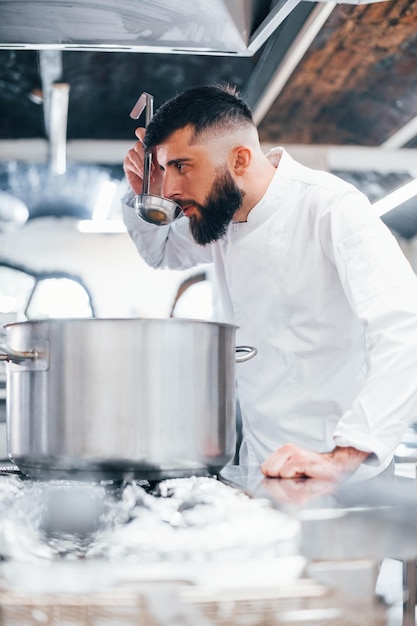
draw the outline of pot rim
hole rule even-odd
[[[126,317],[104,317],[76,318],[47,318],[43,319],[27,320],[19,322],[13,322],[5,324],[4,328],[9,328],[17,326],[27,326],[45,324],[62,325],[66,324],[87,322],[92,323],[109,322],[126,323],[139,322],[164,324],[168,323],[173,324],[178,324],[182,325],[191,323],[193,324],[210,325],[238,329],[237,325],[225,322],[219,322],[212,320],[208,320],[189,318],[157,318],[135,317],[130,318]]]

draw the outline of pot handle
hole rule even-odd
[[[29,351],[16,351],[12,349],[4,343],[0,342],[0,361],[7,361],[15,363],[19,363],[26,360],[31,359],[36,359],[41,356],[39,352],[35,350]]]
[[[236,356],[235,354],[235,359],[236,363],[239,363],[247,361],[253,358],[257,354],[257,350],[255,347],[247,346],[236,346],[235,348]]]

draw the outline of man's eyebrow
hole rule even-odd
[[[184,163],[191,161],[191,159],[189,158],[183,157],[182,159],[180,156],[180,158],[169,160],[166,164],[167,167]]]

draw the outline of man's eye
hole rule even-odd
[[[184,170],[185,164],[181,163],[177,163],[176,166],[178,171],[182,172]]]

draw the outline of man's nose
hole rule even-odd
[[[166,171],[165,173],[162,190],[163,196],[170,199],[175,199],[181,195],[181,187],[177,176],[175,176],[171,171]]]

